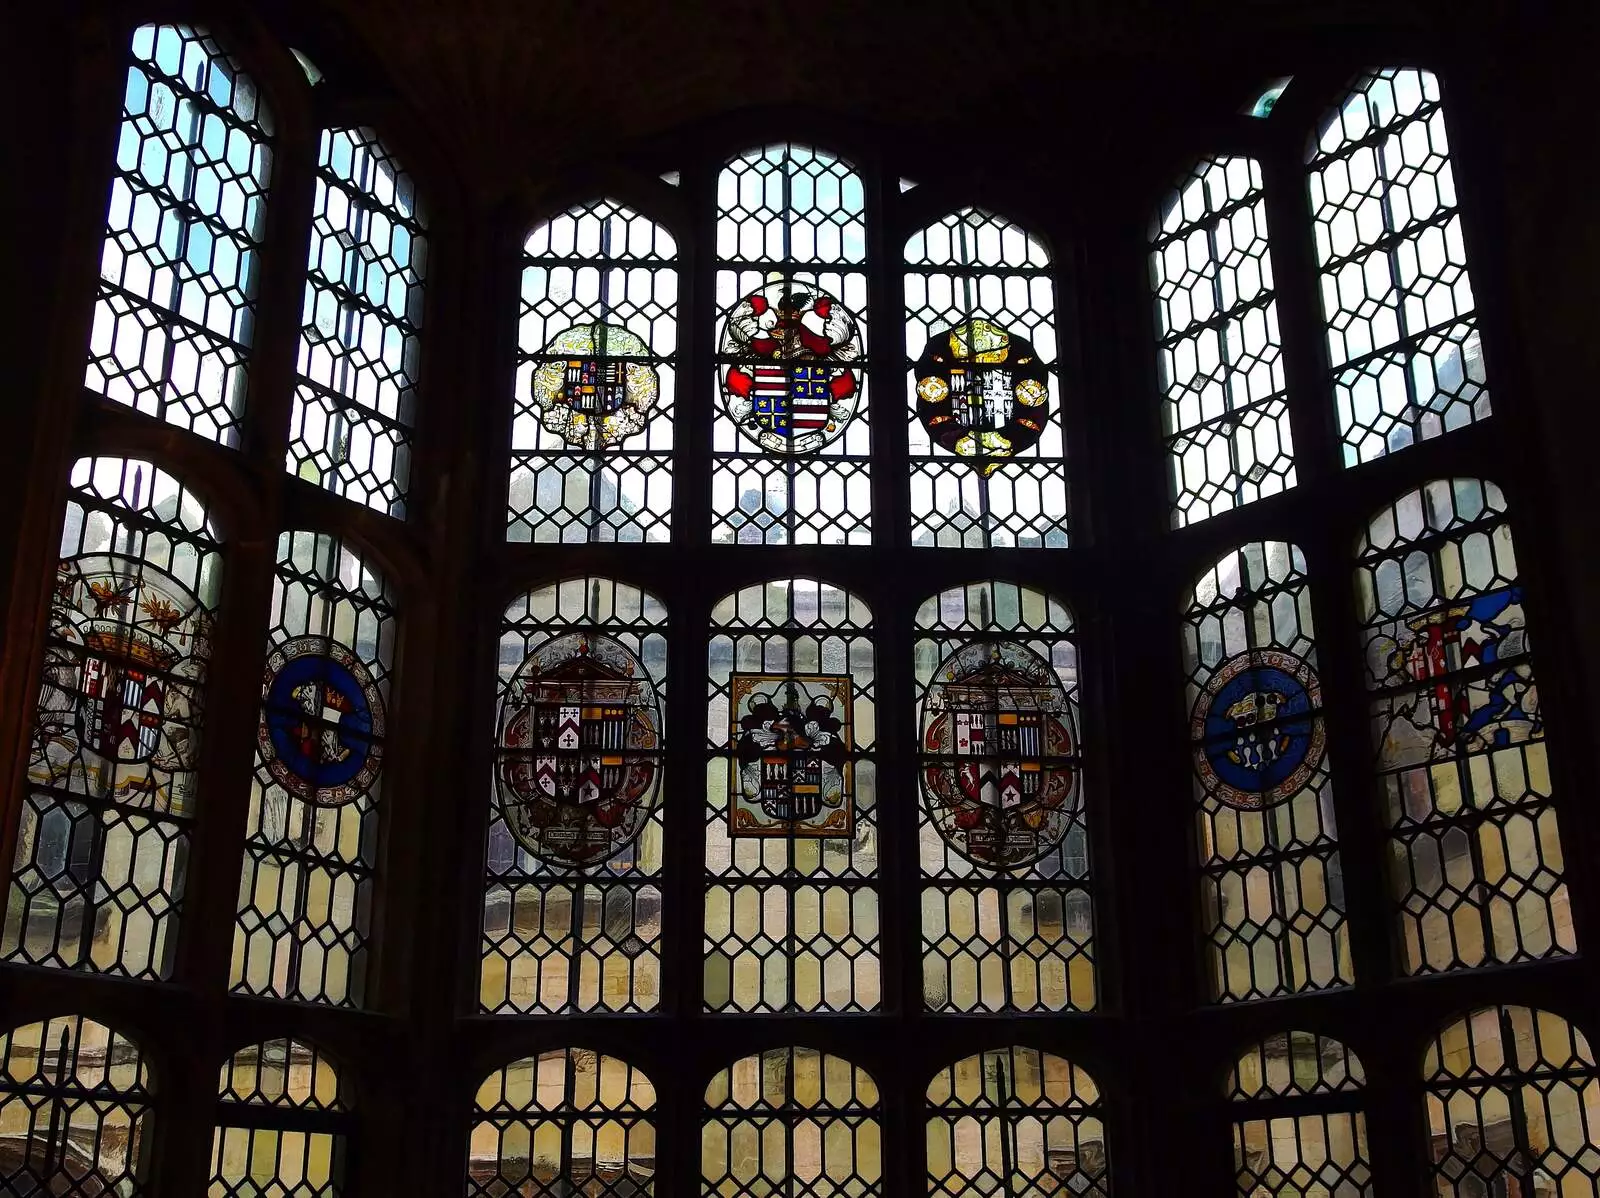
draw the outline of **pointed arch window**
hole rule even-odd
[[[667,541],[671,535],[673,423],[677,393],[678,315],[677,245],[667,229],[615,200],[601,199],[568,210],[532,230],[524,244],[507,515],[508,541],[566,543]]]
[[[1064,604],[1041,591],[1000,580],[950,589],[925,601],[918,611],[914,663],[918,692],[919,766],[922,806],[918,842],[922,869],[923,997],[929,1010],[958,1012],[1094,1010],[1096,991],[1087,830],[1083,803],[1081,725],[1078,712],[1078,663],[1072,616]]]
[[[1515,1195],[1539,1198],[1594,1194],[1600,1187],[1600,1069],[1585,1033],[1554,1013],[1515,1005],[1479,1009],[1441,1029],[1427,1051],[1423,1071],[1434,1188],[1441,1198],[1485,1198]]]
[[[134,31],[84,386],[112,400],[226,446],[239,443],[256,304],[258,257],[272,166],[274,121],[250,77],[206,31],[179,25],[148,25]]]
[[[870,439],[867,382],[870,375],[865,196],[862,178],[852,165],[821,149],[783,142],[750,150],[726,162],[717,179],[715,304],[718,312],[716,354],[720,403],[713,422],[712,542],[762,544],[869,544],[871,539]]]
[[[1313,623],[1305,562],[1298,547],[1282,542],[1250,542],[1224,555],[1198,579],[1185,616],[1184,646],[1202,894],[1212,996],[1221,1002],[1254,999],[1349,984],[1352,973]]]
[[[1170,469],[1173,525],[1181,527],[1295,486],[1295,467],[1260,165],[1248,157],[1215,157],[1199,162],[1168,196],[1151,234],[1151,265],[1159,343],[1158,362]]]
[[[622,1060],[585,1049],[555,1049],[515,1061],[488,1076],[478,1089],[469,1151],[466,1192],[469,1198],[496,1198],[513,1193],[534,1198],[558,1198],[575,1193],[652,1196],[656,1169],[655,1087],[643,1073]]]
[[[135,1198],[146,1192],[155,1092],[139,1045],[117,1031],[81,1016],[64,1016],[16,1028],[0,1036],[0,1127],[6,1128],[0,1156],[0,1184],[9,1194],[115,1194]]]
[[[243,1047],[220,1070],[218,1122],[213,1135],[210,1178],[212,1193],[292,1195],[296,1198],[336,1198],[344,1187],[351,1099],[334,1063],[314,1045],[294,1038],[274,1038]]]
[[[775,1048],[740,1059],[714,1075],[706,1089],[701,1154],[702,1195],[706,1198],[741,1198],[752,1193],[781,1198],[876,1198],[884,1184],[878,1086],[866,1071],[837,1056],[807,1048]]]
[[[362,1004],[373,903],[390,686],[397,633],[396,600],[379,572],[335,536],[298,530],[279,536],[270,630],[230,980],[235,992],[349,1006]]]
[[[1504,496],[1496,484],[1476,479],[1433,480],[1402,495],[1374,515],[1358,547],[1357,585],[1376,758],[1390,832],[1390,868],[1399,902],[1404,967],[1414,974],[1562,956],[1576,951],[1550,767],[1516,556]]]
[[[1368,461],[1488,417],[1490,405],[1439,84],[1431,71],[1387,68],[1361,77],[1325,117],[1308,153],[1309,182],[1329,355],[1346,466]]]
[[[311,239],[287,469],[312,484],[379,511],[404,518],[410,479],[412,430],[416,416],[426,250],[425,221],[414,182],[370,128],[325,129],[320,136]]]
[[[501,627],[493,813],[489,827],[480,986],[480,1008],[490,1013],[635,1012],[654,1010],[660,1000],[665,722],[667,671],[666,608],[656,597],[634,586],[599,577],[576,577],[530,591],[507,606]]]
[[[713,605],[709,659],[705,850],[704,999],[707,1010],[752,1012],[835,1012],[876,1010],[880,1002],[876,737],[876,675],[871,612],[861,600],[838,587],[811,579],[780,579],[744,588]]]
[[[1340,1042],[1307,1032],[1292,1031],[1273,1034],[1240,1055],[1228,1078],[1227,1095],[1233,1110],[1233,1145],[1239,1198],[1311,1198],[1314,1194],[1342,1198],[1371,1198],[1372,1185],[1362,1093],[1366,1078],[1360,1060]]]
[[[146,461],[106,457],[80,459],[71,473],[16,843],[16,854],[0,950],[7,960],[155,979],[169,977],[186,877],[192,824],[199,810],[197,774],[222,563],[220,540],[204,506],[179,479]]]
[[[1087,1072],[1061,1057],[1032,1048],[1019,1046],[986,1051],[960,1060],[936,1073],[926,1092],[928,1194],[955,1197],[978,1191],[1013,1198],[1045,1193],[1068,1193],[1089,1198],[1104,1198],[1109,1192],[1109,1172],[1099,1088]]]
[[[921,547],[1065,547],[1068,537],[1068,503],[1057,352],[1052,258],[1043,240],[1000,216],[966,207],[913,234],[905,246],[906,345],[910,375],[910,423],[912,543]]]

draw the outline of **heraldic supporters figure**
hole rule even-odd
[[[800,838],[850,838],[854,831],[852,740],[852,678],[848,675],[775,675],[734,673],[731,678],[732,739],[737,757],[730,777],[729,836],[790,836]]]
[[[932,335],[914,368],[919,417],[930,438],[941,447],[971,461],[983,476],[989,476],[1009,459],[1037,444],[1049,415],[1048,367],[1041,363],[1030,340],[989,321],[975,318]]]
[[[639,660],[617,640],[597,634],[566,633],[544,642],[528,655],[503,694],[499,718],[497,784],[502,814],[513,836],[532,855],[551,864],[574,866],[600,864],[638,837],[659,799],[660,706],[655,686]]]
[[[847,365],[862,357],[862,340],[856,319],[837,299],[811,284],[779,281],[745,296],[726,315],[721,339],[722,383],[726,411],[742,430],[770,453],[799,454],[814,452],[840,436],[855,414],[859,389],[858,372]]]
[[[1062,840],[1077,812],[1079,769],[1074,707],[1054,669],[1045,658],[1020,643],[1002,641],[968,644],[942,661],[927,688],[922,714],[923,788],[930,819],[954,852],[979,865],[1006,870],[1040,860]]]

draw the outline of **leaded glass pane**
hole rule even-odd
[[[1203,910],[1213,998],[1222,1001],[1248,1000],[1348,984],[1352,975],[1320,683],[1305,563],[1298,547],[1281,542],[1252,542],[1230,551],[1200,577],[1186,611],[1184,645]]]
[[[621,1060],[586,1049],[557,1049],[516,1061],[490,1075],[478,1089],[468,1157],[466,1193],[469,1198],[497,1198],[514,1193],[522,1198],[567,1198],[576,1194],[647,1198],[654,1193],[656,1162],[654,1115],[657,1094],[646,1075]]]
[[[0,1181],[0,1188],[13,1195],[115,1195],[137,1198],[144,1193],[150,1154],[153,1090],[140,1047],[120,1033],[84,1017],[65,1016],[21,1027],[0,1035]]]
[[[838,1057],[807,1048],[777,1048],[741,1059],[713,1076],[706,1090],[701,1145],[702,1195],[706,1198],[744,1198],[750,1194],[770,1198],[877,1198],[883,1182],[878,1088],[867,1072]]]
[[[293,1198],[335,1198],[342,1188],[346,1151],[343,1116],[350,1110],[349,1097],[332,1062],[313,1045],[294,1039],[273,1039],[239,1049],[223,1068],[219,1088],[219,1120],[213,1136],[210,1193],[218,1198],[253,1196]]]
[[[186,882],[191,827],[198,809],[197,777],[207,682],[222,569],[220,546],[204,507],[179,480],[147,462],[113,457],[78,460],[72,470],[29,754],[1,952],[7,960],[160,979],[170,976],[177,918]]]
[[[1326,117],[1309,153],[1309,180],[1329,350],[1346,465],[1358,464],[1486,418],[1491,412],[1438,80],[1430,71],[1388,68],[1362,77]]]
[[[872,614],[858,598],[829,584],[807,579],[781,579],[744,588],[714,605],[709,658],[705,847],[704,1002],[709,1011],[832,1012],[875,1010],[880,1003],[876,734],[876,668],[871,638]]]
[[[979,1012],[1092,1010],[1097,1005],[1088,845],[1083,800],[1077,657],[1071,614],[1062,603],[1038,590],[992,580],[949,590],[924,602],[918,611],[914,661],[918,692],[923,999],[931,1011]]]
[[[299,383],[295,397],[286,469],[317,486],[388,514],[404,518],[410,478],[411,430],[415,417],[426,253],[425,224],[414,183],[370,128],[323,130],[320,141],[310,250],[298,360]]]
[[[866,391],[869,359],[864,188],[854,168],[827,152],[791,143],[779,143],[748,151],[725,164],[717,183],[717,384],[720,400],[713,424],[712,540],[719,544],[869,544],[871,539],[870,440]]]
[[[501,629],[492,817],[489,831],[479,1002],[486,1013],[635,1012],[655,1009],[660,993],[663,826],[660,799],[663,784],[667,669],[666,608],[652,594],[603,577],[578,577],[532,591],[507,607]]]
[[[1516,557],[1503,494],[1494,484],[1474,479],[1435,480],[1402,495],[1373,518],[1358,548],[1357,583],[1375,752],[1390,832],[1390,870],[1408,972],[1419,973],[1538,959],[1577,951],[1544,730]]]
[[[671,533],[673,428],[678,342],[676,243],[664,228],[617,201],[601,199],[573,208],[532,230],[524,245],[507,524],[507,540],[566,543],[667,541]]]
[[[1260,166],[1251,158],[1223,157],[1201,161],[1168,197],[1152,235],[1151,269],[1159,344],[1158,359],[1173,497],[1172,522],[1178,528],[1294,486],[1294,460]]]
[[[1104,1127],[1098,1087],[1086,1072],[1062,1058],[1026,1046],[990,1050],[963,1059],[937,1072],[927,1090],[926,1144],[929,1194],[963,1198],[975,1193],[1002,1195],[1006,1198],[1060,1193],[1089,1198],[1106,1198],[1110,1191]]]
[[[1590,1198],[1600,1191],[1600,1074],[1585,1034],[1552,1012],[1514,1006],[1479,1009],[1442,1029],[1429,1047],[1423,1070],[1434,1191],[1438,1198],[1485,1198],[1490,1195],[1516,1195],[1531,1198]]]
[[[967,207],[914,234],[905,245],[906,346],[908,359],[910,478],[913,545],[948,547],[1061,547],[1067,545],[1068,511],[1051,256],[1041,239],[999,216]]]
[[[255,312],[257,261],[272,161],[273,121],[253,82],[205,31],[178,25],[148,25],[134,32],[106,228],[85,386],[115,401],[224,445],[238,445]]]
[[[235,992],[351,1006],[362,1004],[376,864],[387,712],[397,629],[394,597],[378,572],[335,536],[288,531],[280,536],[251,796],[230,979]]]

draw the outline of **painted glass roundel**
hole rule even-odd
[[[1076,811],[1078,782],[1074,707],[1052,665],[1036,652],[1014,642],[987,642],[963,646],[940,664],[927,688],[922,717],[922,785],[932,821],[953,850],[977,864],[1001,869],[1026,865],[1044,856],[1063,838]]]
[[[525,658],[502,699],[498,724],[499,760],[496,779],[502,814],[517,842],[540,860],[566,865],[598,864],[635,840],[657,802],[659,787],[660,711],[656,688],[640,662],[620,641],[598,634],[566,633],[542,643]]]
[[[1242,809],[1256,809],[1288,799],[1304,787],[1323,760],[1326,732],[1320,714],[1320,684],[1309,664],[1293,654],[1275,650],[1252,650],[1229,658],[1215,670],[1196,704],[1191,721],[1195,770],[1204,788],[1225,804]]]
[[[338,806],[355,800],[367,791],[381,770],[385,716],[382,697],[367,667],[347,647],[318,636],[302,636],[285,641],[270,652],[266,666],[263,709],[258,727],[258,746],[270,776],[292,796],[323,806]]]
[[[532,374],[532,403],[539,408],[542,427],[573,445],[591,449],[609,447],[643,430],[660,394],[660,374],[648,360],[652,351],[641,338],[621,326],[600,322],[571,327],[553,337],[540,353],[544,360]]]
[[[726,314],[720,348],[728,362],[721,368],[725,409],[741,430],[770,452],[800,454],[815,451],[840,436],[855,414],[859,389],[858,373],[849,364],[862,357],[862,342],[858,322],[839,300],[814,285],[777,281],[745,296]]]
[[[932,335],[914,368],[919,417],[932,440],[944,449],[972,460],[984,476],[993,473],[1004,461],[1034,446],[1044,431],[1049,413],[1048,371],[1029,339],[987,320],[973,319]]]
[[[51,783],[73,776],[104,787],[125,801],[135,792],[156,790],[149,769],[178,774],[196,767],[201,709],[199,695],[210,654],[211,616],[192,593],[173,576],[147,562],[116,554],[84,555],[60,563],[50,611],[56,643],[48,648],[37,722],[37,743],[30,778]],[[123,767],[146,766],[129,774]]]

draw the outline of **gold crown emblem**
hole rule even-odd
[[[111,620],[90,621],[84,632],[84,644],[94,653],[115,660],[127,662],[147,669],[168,670],[181,658],[181,652],[163,639],[142,630]]]

